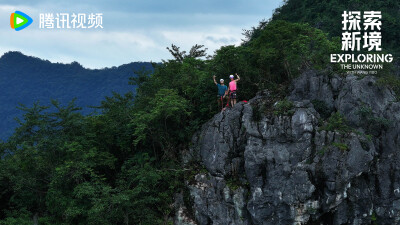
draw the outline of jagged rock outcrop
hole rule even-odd
[[[191,200],[192,221],[187,223],[179,215],[176,224],[334,224],[400,224],[400,125],[400,104],[390,90],[377,84],[375,77],[368,76],[364,77],[321,74],[314,71],[307,71],[293,82],[287,97],[293,104],[288,112],[275,112],[269,91],[263,91],[247,103],[239,103],[233,108],[214,116],[193,139],[193,147],[185,157],[187,165],[196,160],[206,169],[197,173],[191,181],[187,181],[188,191]],[[347,120],[348,127],[340,121],[327,120],[322,114],[327,112],[333,115],[337,112]],[[334,121],[344,127],[335,127]]]

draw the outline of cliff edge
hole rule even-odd
[[[293,81],[286,98],[277,102],[269,91],[261,92],[247,103],[240,102],[231,109],[216,115],[193,137],[193,146],[184,158],[187,167],[197,163],[202,167],[186,183],[188,190],[186,196],[182,196],[176,218],[176,224],[336,224],[400,224],[400,119],[400,104],[391,90],[378,84],[375,77],[342,76],[321,73],[314,71],[307,71]]]

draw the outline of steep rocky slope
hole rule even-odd
[[[263,91],[247,103],[240,103],[231,109],[216,115],[193,137],[193,146],[185,157],[186,166],[190,166],[197,161],[204,168],[197,171],[187,182],[188,191],[178,198],[179,209],[176,218],[176,224],[348,224],[400,224],[400,125],[400,104],[390,90],[377,84],[376,78],[368,76],[364,77],[321,74],[314,71],[308,71],[292,82],[286,101],[275,103],[270,93]],[[280,104],[287,105],[280,108]]]

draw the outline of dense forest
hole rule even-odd
[[[239,100],[251,99],[259,90],[268,89],[278,98],[284,96],[288,82],[304,70],[310,68],[322,70],[327,73],[339,72],[329,62],[329,53],[340,51],[340,40],[334,36],[337,26],[326,26],[323,31],[314,27],[312,21],[303,19],[319,12],[307,5],[319,6],[314,2],[292,0],[277,10],[273,20],[261,23],[256,27],[245,32],[243,44],[239,46],[223,46],[208,58],[203,45],[196,45],[188,51],[183,51],[174,45],[168,48],[173,57],[153,66],[154,70],[141,71],[128,82],[137,87],[136,93],[114,94],[103,99],[98,109],[101,113],[94,115],[84,115],[81,108],[72,102],[66,105],[55,100],[49,105],[35,104],[31,107],[20,107],[24,114],[10,139],[0,145],[2,157],[0,163],[0,224],[59,224],[170,224],[174,211],[174,193],[185,192],[184,181],[193,171],[199,169],[194,161],[189,168],[182,168],[180,153],[189,148],[192,135],[219,110],[215,98],[217,90],[211,78],[215,74],[219,78],[228,79],[229,74],[237,73],[242,76],[239,85]],[[325,10],[324,16],[332,22],[337,16],[337,10]],[[292,4],[298,4],[307,9],[291,10]],[[394,85],[399,82],[386,82],[389,78],[383,77],[382,84]],[[334,3],[339,11],[348,3]]]
[[[275,10],[272,20],[284,20],[292,22],[308,23],[312,26],[328,33],[330,37],[341,37],[342,29],[342,15],[343,11],[381,11],[382,15],[382,48],[394,54],[398,57],[400,50],[397,40],[400,35],[400,22],[398,19],[400,15],[400,2],[395,0],[380,1],[374,0],[366,0],[362,1],[358,0],[336,0],[326,1],[304,0],[291,0],[286,2],[283,6]]]

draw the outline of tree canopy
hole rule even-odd
[[[130,83],[137,86],[136,93],[114,94],[104,99],[98,108],[100,112],[98,115],[83,115],[80,108],[72,102],[67,105],[54,101],[48,106],[36,104],[32,107],[19,107],[25,114],[20,120],[19,126],[8,141],[0,144],[2,155],[0,162],[0,224],[58,224],[168,224],[174,211],[174,193],[184,192],[184,181],[188,175],[184,172],[194,168],[181,168],[181,153],[189,148],[192,135],[219,110],[216,103],[217,88],[211,79],[213,75],[227,79],[230,74],[238,73],[241,77],[238,87],[239,100],[251,99],[259,91],[267,88],[273,91],[280,85],[286,84],[307,68],[323,69],[327,67],[329,54],[338,48],[338,41],[329,37],[326,33],[309,25],[277,20],[263,24],[250,39],[239,46],[224,46],[217,50],[212,56],[205,58],[206,52],[203,45],[196,45],[187,53],[173,45],[169,50],[174,58],[154,65],[154,71],[137,71],[138,76],[131,79]]]

